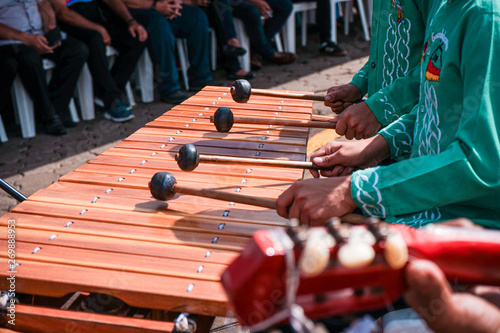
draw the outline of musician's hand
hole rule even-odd
[[[323,225],[329,218],[337,216],[342,216],[353,211],[357,207],[351,196],[351,176],[324,179],[310,179],[297,181],[281,195],[276,201],[278,214],[286,219],[297,218],[305,225]]]
[[[380,135],[365,140],[348,142],[344,141],[330,141],[317,151],[311,155],[311,162],[321,167],[331,167],[331,169],[325,169],[320,171],[321,175],[325,177],[331,177],[344,176],[352,173],[356,169],[362,169],[375,166],[385,159],[390,157],[390,151],[386,139]],[[310,171],[314,178],[319,178],[319,171],[311,169]]]
[[[324,105],[330,107],[334,113],[340,113],[346,108],[351,105],[356,101],[362,98],[359,88],[352,84],[346,84],[339,86],[335,86],[328,89],[325,99]]]
[[[365,102],[361,102],[348,107],[340,115],[329,121],[335,123],[336,123],[336,132],[340,135],[345,135],[346,139],[351,140],[354,138],[358,140],[369,138],[376,134],[381,127],[381,125],[371,110]]]
[[[500,309],[488,302],[474,295],[463,293],[453,293],[442,271],[434,263],[422,260],[420,261],[414,261],[408,264],[405,272],[408,290],[405,296],[406,301],[427,324],[434,332],[500,332]]]

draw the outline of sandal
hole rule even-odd
[[[333,56],[343,56],[347,55],[347,52],[340,47],[339,45],[332,41],[328,41],[321,44],[321,46],[319,50],[320,53],[322,53]]]

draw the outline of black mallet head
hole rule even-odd
[[[229,108],[225,107],[221,107],[217,109],[217,110],[214,114],[213,118],[214,120],[214,124],[218,132],[229,132],[231,129],[234,123],[234,117],[232,112]]]
[[[193,171],[199,164],[200,160],[198,151],[195,145],[191,144],[185,144],[180,148],[179,152],[175,156],[178,165],[181,170],[186,171]]]
[[[174,188],[176,181],[175,177],[171,174],[167,172],[157,172],[152,178],[149,184],[150,191],[153,197],[159,200],[165,201],[171,199],[175,195]]]
[[[249,82],[246,80],[240,79],[235,81],[231,87],[231,94],[233,98],[234,101],[240,103],[245,103],[249,100],[251,93],[251,86]]]

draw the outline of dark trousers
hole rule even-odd
[[[106,20],[100,21],[95,23],[103,25],[107,30],[111,38],[111,45],[119,52],[110,71],[108,68],[108,63],[106,55],[106,47],[103,42],[102,37],[97,31],[85,29],[64,25],[63,28],[69,35],[82,41],[90,48],[89,67],[93,78],[95,94],[99,98],[103,100],[105,108],[109,108],[114,99],[119,98],[136,67],[138,61],[147,45],[146,42],[141,42],[129,34],[127,24],[117,17],[110,13]],[[138,17],[131,12],[140,23],[145,20],[147,25],[147,17],[143,15]],[[77,3],[69,8],[80,13],[80,8]],[[86,14],[82,10],[81,15]]]
[[[142,10],[149,18],[149,23],[147,27],[160,69],[160,91],[167,93],[173,92],[180,89],[179,79],[175,59],[175,38],[186,38],[188,46],[188,54],[190,66],[188,72],[189,79],[191,85],[199,85],[204,84],[212,80],[209,63],[209,42],[208,21],[206,16],[201,9],[193,6],[183,5],[181,12],[182,16],[169,20],[157,12],[148,10]]]
[[[0,47],[0,74],[1,72],[0,81],[0,115],[4,110],[10,97],[10,93],[12,84],[17,74],[17,62],[14,58],[7,56],[1,51],[2,49]]]
[[[54,50],[54,53],[40,56],[36,50],[25,44],[11,44],[0,47],[0,54],[2,54],[2,58],[10,62],[16,61],[17,65],[17,70],[23,84],[34,103],[35,113],[41,118],[42,122],[52,119],[56,113],[65,118],[69,117],[68,105],[73,93],[82,68],[88,56],[88,49],[84,44],[68,36],[68,38],[62,41],[62,45]],[[45,70],[43,68],[42,57],[54,61],[56,65],[52,72],[52,77],[48,85],[47,83]]]
[[[292,1],[288,0],[265,0],[269,4],[273,11],[273,16],[265,21],[263,25],[261,21],[261,14],[255,5],[245,1],[235,0],[231,0],[234,6],[233,16],[241,19],[244,23],[246,32],[249,37],[252,51],[256,52],[262,56],[265,60],[272,60],[274,57],[275,50],[271,45],[270,41],[274,36],[283,27],[293,9]]]

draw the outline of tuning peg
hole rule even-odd
[[[408,249],[406,244],[403,238],[400,233],[395,232],[391,232],[387,237],[385,243],[384,256],[386,261],[391,268],[396,270],[401,268],[405,265],[408,260]]]
[[[338,260],[341,265],[347,268],[362,268],[372,263],[375,257],[375,252],[373,248],[369,244],[361,242],[356,243],[352,242],[348,242],[339,249],[338,254]]]
[[[330,248],[335,247],[335,239],[322,228],[314,228],[309,230],[309,234],[298,262],[298,268],[302,275],[308,277],[312,277],[320,274],[328,265],[330,257]]]

